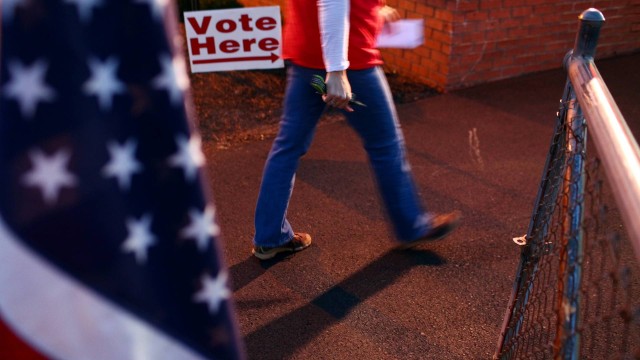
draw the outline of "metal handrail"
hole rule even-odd
[[[628,126],[607,87],[594,62],[595,47],[601,26],[604,22],[604,17],[601,12],[591,7],[580,15],[581,25],[573,52],[568,54],[565,58],[565,67],[581,108],[587,121],[588,127],[605,169],[606,174],[636,255],[640,261],[640,149]]]
[[[494,359],[508,359],[515,355],[510,348],[505,349],[506,343],[516,338],[524,319],[523,309],[526,305],[534,285],[532,281],[538,270],[538,261],[535,257],[547,228],[535,229],[539,216],[544,216],[549,211],[542,202],[546,195],[556,199],[558,189],[549,184],[550,174],[559,166],[563,166],[564,195],[563,202],[565,219],[561,241],[565,244],[566,253],[560,258],[559,267],[556,341],[552,344],[554,359],[572,360],[580,357],[580,334],[578,330],[580,306],[579,292],[582,275],[582,218],[584,170],[582,158],[585,154],[587,135],[585,123],[597,149],[636,255],[640,262],[640,186],[640,149],[596,67],[593,60],[604,17],[600,11],[592,8],[581,13],[574,49],[567,54],[564,61],[568,76],[556,125],[556,130],[547,159],[532,218],[526,238],[527,242],[521,253],[521,258]],[[555,166],[551,160],[556,158],[563,145],[566,158],[558,159]],[[523,274],[527,261],[534,265]],[[566,138],[559,138],[564,133]]]

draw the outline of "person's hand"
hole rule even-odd
[[[388,24],[396,21],[400,19],[401,17],[399,13],[395,8],[385,5],[379,10],[379,14],[382,19],[383,19],[385,24]]]
[[[330,106],[350,112],[354,111],[349,104],[351,97],[351,87],[346,74],[346,71],[340,71],[328,72],[325,80],[326,86],[326,95],[323,95],[323,100]]]

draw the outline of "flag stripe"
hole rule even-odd
[[[109,301],[42,260],[34,253],[23,245],[7,227],[4,221],[0,216],[0,290],[0,308],[5,319],[15,332],[28,338],[30,343],[44,354],[61,359],[85,359],[89,353],[94,360],[137,359],[197,360],[205,358],[174,341],[132,315],[113,305]],[[45,304],[56,305],[53,309]],[[79,337],[85,341],[79,342]]]

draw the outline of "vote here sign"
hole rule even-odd
[[[281,57],[282,52],[280,8],[275,6],[184,12],[186,35],[192,73],[237,70],[279,68],[285,66]]]

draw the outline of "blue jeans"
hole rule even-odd
[[[348,70],[347,75],[353,91],[366,107],[353,105],[354,112],[345,112],[348,123],[359,134],[369,158],[386,209],[399,241],[411,241],[424,235],[429,229],[429,215],[423,210],[416,192],[409,165],[406,159],[404,140],[385,75],[379,67],[362,70]],[[279,132],[272,146],[266,162],[256,208],[254,245],[273,247],[287,243],[293,236],[293,231],[286,217],[287,209],[295,180],[295,175],[300,159],[309,149],[318,122],[326,105],[310,85],[313,74],[325,77],[325,71],[290,65],[287,70],[287,81],[283,111]]]

